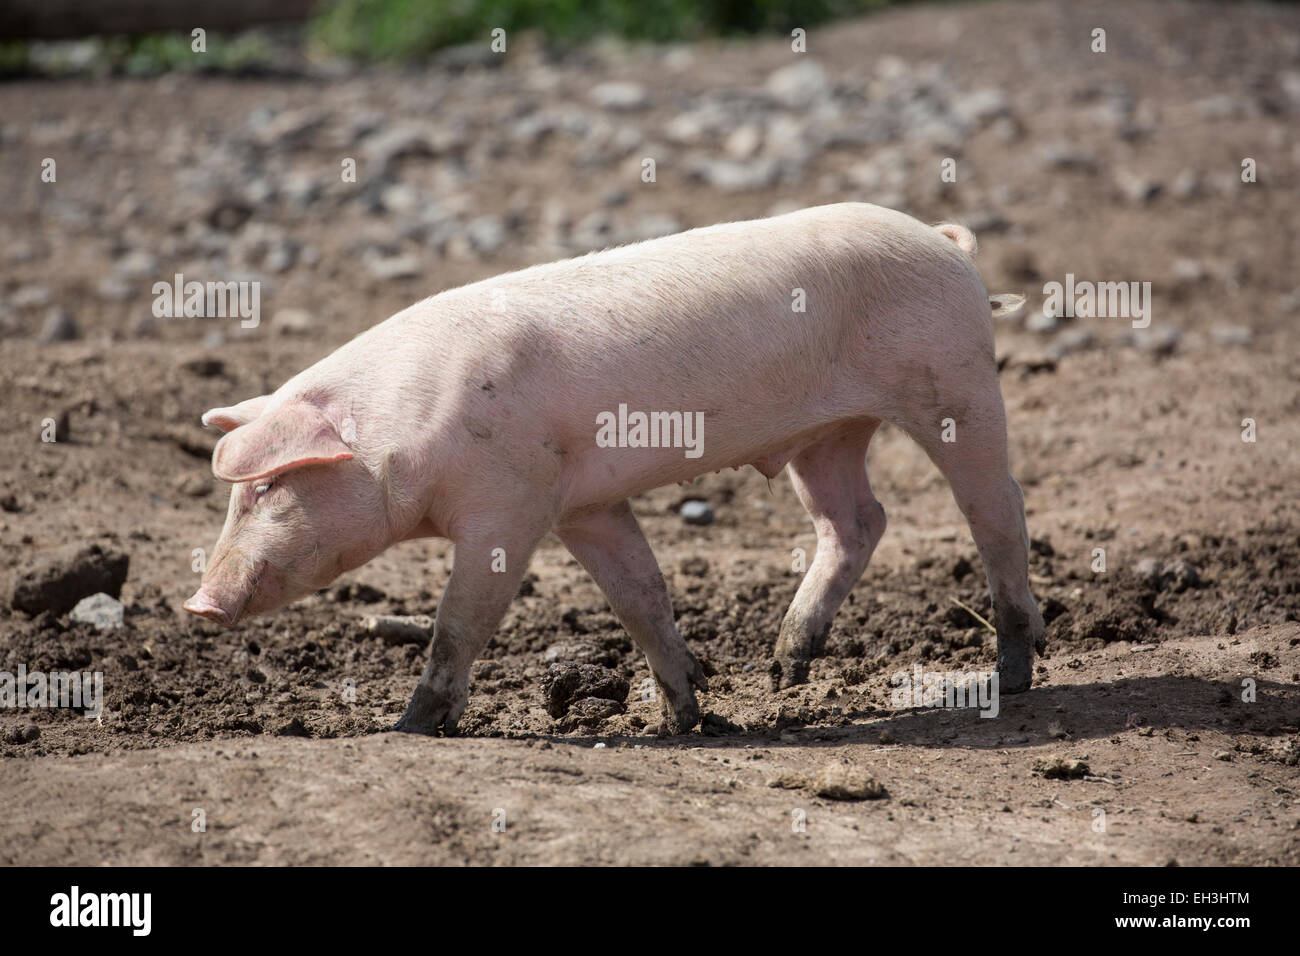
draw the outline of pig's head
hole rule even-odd
[[[225,526],[196,593],[183,604],[186,610],[228,626],[247,616],[269,612],[328,584],[343,572],[363,563],[387,546],[387,515],[381,485],[354,455],[327,405],[296,396],[278,404],[266,395],[229,408],[212,409],[203,416],[203,422],[227,432],[214,449],[213,470],[217,477],[233,484]]]

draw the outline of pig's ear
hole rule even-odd
[[[305,401],[293,400],[229,433],[218,442],[213,457],[213,473],[221,480],[233,483],[271,477],[295,468],[352,459],[354,455],[341,439],[337,429],[320,408]]]
[[[271,395],[263,395],[240,403],[235,406],[211,409],[202,416],[202,425],[210,427],[215,426],[225,433],[254,421],[261,415],[270,399]]]

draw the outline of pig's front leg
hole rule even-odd
[[[595,580],[624,627],[645,654],[661,695],[664,722],[660,729],[666,733],[685,733],[695,727],[701,719],[694,689],[707,690],[707,677],[675,627],[671,603],[662,574],[627,500],[609,509],[562,522],[556,530],[564,544]]]
[[[456,538],[453,570],[437,610],[430,658],[405,713],[392,730],[433,735],[440,731],[451,736],[466,706],[471,665],[494,634],[511,600],[516,594],[535,547],[546,530],[548,522],[520,520],[516,528],[476,528],[472,533]]]

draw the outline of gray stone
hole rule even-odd
[[[649,103],[649,98],[644,88],[638,84],[629,82],[608,82],[597,85],[590,92],[592,100],[602,108],[613,111],[636,111],[646,108]]]
[[[1246,345],[1250,343],[1253,337],[1253,330],[1246,326],[1231,324],[1221,323],[1213,326],[1211,330],[1211,338],[1216,344],[1225,345]]]
[[[702,526],[711,524],[715,518],[713,509],[706,501],[691,499],[683,503],[679,509],[679,515],[685,523],[693,525]]]
[[[76,340],[79,336],[79,331],[76,323],[70,313],[63,309],[57,308],[50,311],[45,320],[38,336],[38,341],[43,344]]]
[[[100,631],[122,628],[124,624],[124,606],[112,596],[101,592],[82,599],[75,606],[70,614],[70,619],[75,622],[90,624]]]
[[[766,91],[782,105],[792,109],[806,108],[817,101],[828,97],[831,89],[824,70],[816,61],[802,58],[792,64],[777,70],[768,77],[765,86]]]

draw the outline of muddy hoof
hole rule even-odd
[[[1033,659],[1032,654],[1026,658],[1020,655],[1013,656],[999,656],[997,667],[999,693],[1008,694],[1018,694],[1029,690],[1032,683],[1032,675]]]
[[[451,694],[434,690],[421,682],[416,687],[404,716],[392,727],[392,731],[434,736],[438,735],[453,736],[463,705],[457,708]]]
[[[808,682],[810,671],[810,661],[799,658],[775,658],[770,662],[769,671],[773,690],[780,690],[804,684]]]
[[[440,728],[436,724],[411,720],[404,716],[388,730],[392,732],[397,732],[430,736],[438,736]]]

